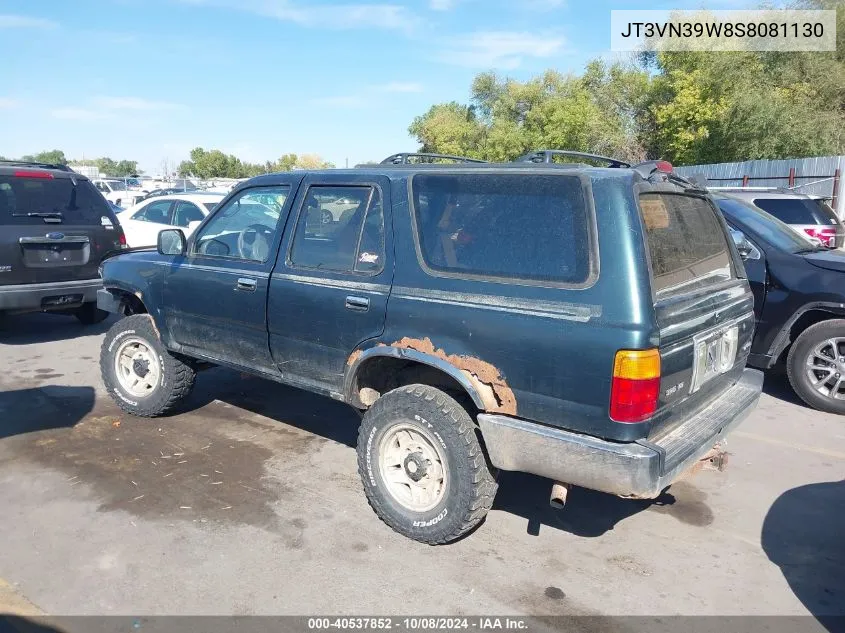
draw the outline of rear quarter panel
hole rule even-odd
[[[437,356],[491,387],[496,398],[489,410],[612,439],[634,439],[644,432],[635,425],[619,425],[608,420],[608,407],[613,360],[617,349],[647,347],[656,334],[643,241],[633,220],[636,210],[630,173],[598,170],[591,183],[597,232],[597,276],[590,287],[573,289],[543,287],[465,278],[444,277],[426,272],[419,262],[411,228],[413,221],[406,182],[392,186],[397,263],[384,334],[379,344],[424,351]]]

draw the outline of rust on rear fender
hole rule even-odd
[[[448,354],[442,349],[436,348],[428,337],[421,338],[405,337],[389,345],[395,348],[413,350],[436,357],[448,363],[461,371],[472,383],[482,400],[487,411],[513,415],[517,414],[517,402],[513,392],[498,369],[490,363],[471,356],[452,354]],[[355,360],[350,356],[350,364]]]

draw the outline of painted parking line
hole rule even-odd
[[[35,616],[44,615],[44,612],[28,600],[8,582],[0,577],[0,614],[6,615],[29,616]]]
[[[734,431],[731,435],[735,437],[740,437],[754,440],[791,449],[810,452],[836,459],[845,460],[845,453],[817,447],[812,447],[799,444],[789,441],[780,440],[770,437],[742,431]]]

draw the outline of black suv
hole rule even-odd
[[[755,299],[757,327],[748,363],[763,370],[785,365],[792,388],[812,408],[845,415],[845,253],[812,245],[777,218],[737,196],[718,193],[713,195],[724,215],[743,260]]]
[[[46,311],[73,314],[84,324],[92,324],[103,320],[109,314],[96,307],[97,291],[103,286],[97,268],[105,256],[126,247],[125,237],[113,211],[87,178],[63,166],[20,162],[0,161],[0,314]]]
[[[363,412],[358,444],[359,472],[371,506],[390,527],[411,538],[432,544],[452,541],[480,522],[494,502],[496,469],[530,472],[554,480],[555,499],[562,500],[570,484],[630,497],[652,498],[712,453],[714,445],[755,407],[761,391],[762,373],[744,368],[754,331],[753,297],[723,219],[705,191],[674,175],[668,162],[594,169],[582,164],[417,164],[396,162],[347,170],[301,171],[260,176],[238,185],[187,240],[180,230],[161,231],[157,250],[131,252],[105,261],[99,307],[127,316],[110,329],[101,348],[101,370],[105,387],[122,409],[140,416],[161,416],[191,391],[198,367],[220,364],[341,400]]]

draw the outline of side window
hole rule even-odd
[[[172,224],[181,227],[187,227],[191,222],[202,221],[205,217],[200,209],[193,203],[185,201],[177,201],[175,205],[173,216]]]
[[[198,236],[195,243],[194,252],[205,256],[248,260],[264,263],[269,258],[272,245],[278,230],[278,222],[289,193],[289,187],[285,185],[247,188],[217,210]]]
[[[134,214],[132,220],[147,222],[162,224],[170,224],[170,213],[171,201],[158,201],[150,204]]]
[[[103,182],[96,182],[95,185],[97,189],[101,192],[108,193],[108,190]]]
[[[420,252],[426,265],[432,270],[453,275],[527,280],[540,283],[583,284],[588,281],[591,270],[591,240],[587,202],[580,178],[564,175],[501,174],[421,174],[414,177],[412,183],[413,208]]]
[[[382,269],[384,261],[384,221],[381,194],[378,189],[370,186],[311,186],[308,191],[298,218],[289,260],[294,266],[344,272],[357,272],[375,274]]]

